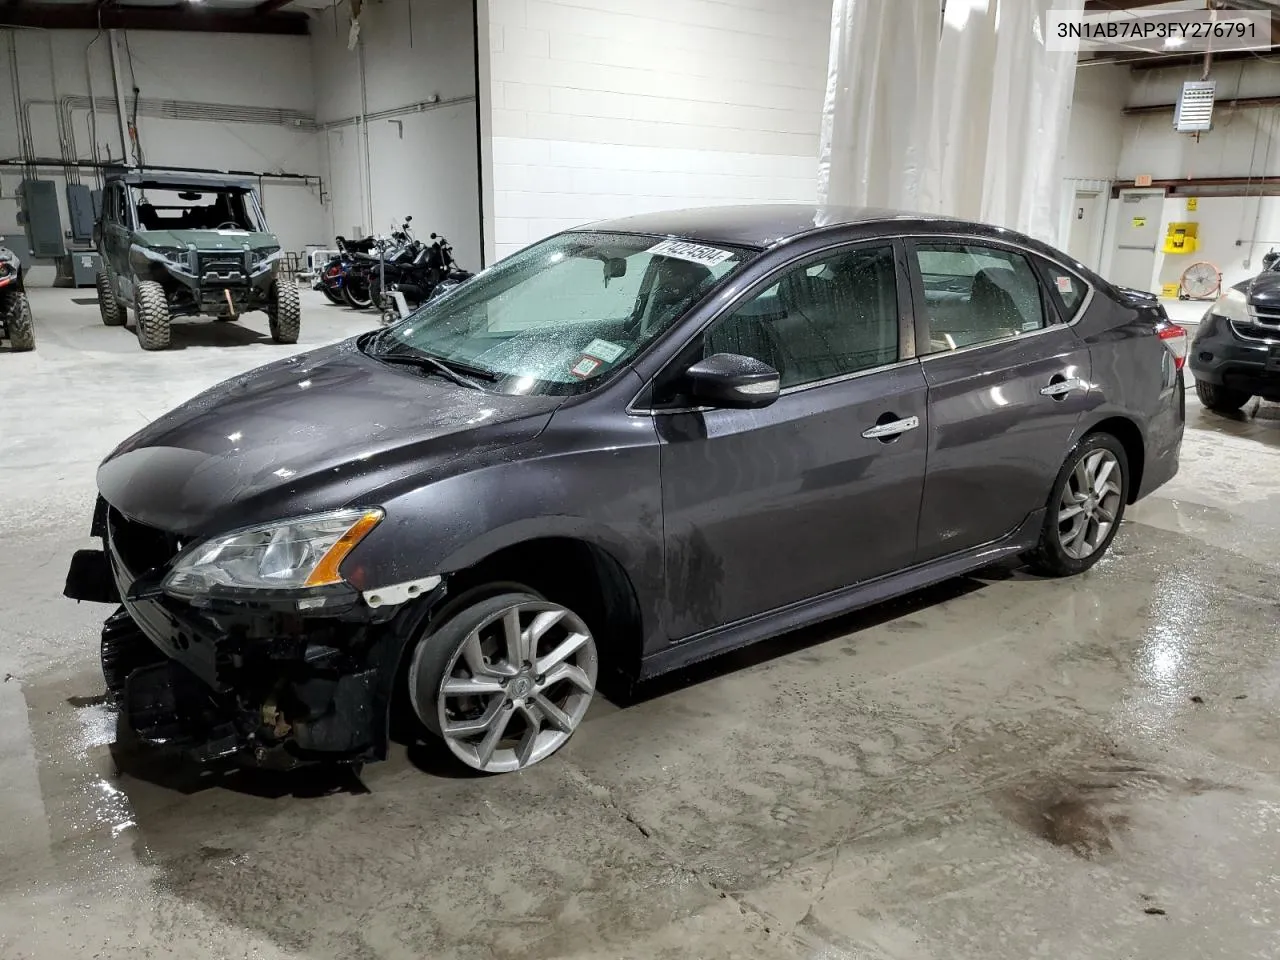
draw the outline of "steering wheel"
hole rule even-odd
[[[237,230],[241,229],[240,224],[234,221],[225,221],[214,228],[220,230],[225,229]]]

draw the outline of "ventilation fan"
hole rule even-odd
[[[1199,261],[1188,266],[1183,272],[1180,279],[1181,294],[1179,299],[1207,300],[1217,298],[1221,285],[1221,273],[1215,265],[1206,261]]]

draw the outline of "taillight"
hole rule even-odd
[[[1188,348],[1188,334],[1186,329],[1179,325],[1170,321],[1165,321],[1158,325],[1156,333],[1170,351],[1174,359],[1176,369],[1181,370],[1185,362]]]

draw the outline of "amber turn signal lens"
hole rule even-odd
[[[306,580],[305,586],[310,587],[330,585],[341,581],[340,568],[343,561],[350,552],[380,521],[382,515],[377,511],[368,511],[361,516],[324,555]]]

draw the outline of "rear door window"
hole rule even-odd
[[[1049,315],[1042,288],[1035,271],[1027,257],[1019,253],[975,243],[922,243],[915,246],[915,257],[924,298],[922,309],[927,334],[918,346],[919,354],[943,352],[1015,337],[1042,329],[1047,324]]]

